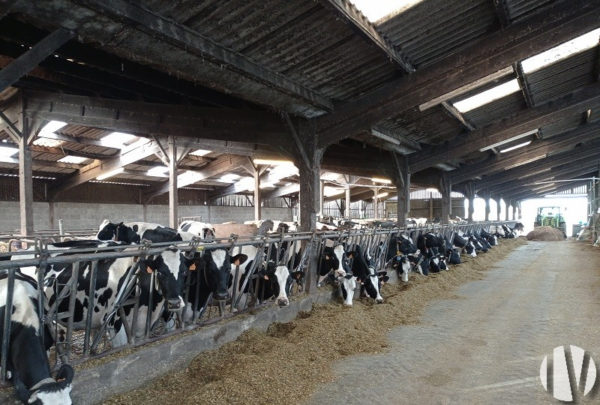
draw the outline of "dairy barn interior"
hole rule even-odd
[[[525,403],[597,400],[600,331],[595,323],[600,305],[600,213],[600,1],[596,0],[175,0],[50,0],[44,1],[0,0],[0,402],[45,404],[276,403],[304,404]]]

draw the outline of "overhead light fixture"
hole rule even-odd
[[[116,169],[101,175],[95,179],[101,181],[119,174],[124,172],[124,168],[120,168]]]
[[[119,149],[123,149],[126,145],[132,142],[139,137],[131,134],[120,132],[113,132],[101,138],[101,143],[107,147]]]
[[[194,151],[189,153],[190,155],[197,156],[201,157],[209,154],[213,152],[212,151],[203,149],[198,149]]]
[[[597,46],[600,38],[600,28],[599,28],[573,39],[553,48],[524,60],[521,63],[524,73],[530,73],[557,62],[577,53],[579,53]]]
[[[453,103],[454,107],[461,113],[465,113],[472,110],[521,90],[517,79],[514,79],[507,82],[457,102]]]
[[[531,139],[530,141],[524,142],[513,146],[505,149],[500,150],[500,153],[504,153],[518,149],[526,146],[530,144],[531,144]]]
[[[378,183],[389,184],[393,183],[392,182],[391,180],[382,178],[371,178],[371,181]]]
[[[265,159],[256,158],[258,159],[253,159],[254,164],[259,165],[293,165],[293,162],[288,160]]]
[[[168,177],[167,172],[168,174],[168,168],[164,166],[157,166],[148,170],[146,173],[148,176],[157,177]]]
[[[57,161],[63,163],[76,164],[80,164],[89,159],[85,157],[84,157],[69,155],[67,155]]]
[[[522,133],[510,138],[503,141],[492,144],[478,150],[481,152],[495,148],[505,144],[510,143],[519,139],[524,138],[537,133],[539,129],[537,128],[536,128],[529,131]]]
[[[387,192],[382,192],[384,193],[377,194],[376,198],[379,198],[377,199],[386,197],[390,194]]]

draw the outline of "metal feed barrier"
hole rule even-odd
[[[260,291],[258,270],[276,248],[278,265],[290,265],[291,270],[301,271],[310,285],[297,287],[298,292],[305,288],[313,292],[317,282],[317,269],[311,267],[310,263],[318,263],[325,246],[345,243],[351,246],[359,246],[373,258],[377,271],[383,270],[390,238],[393,234],[403,233],[410,236],[415,242],[420,234],[432,231],[449,238],[459,230],[476,232],[494,225],[512,224],[516,221],[454,225],[430,225],[420,228],[388,228],[284,234],[269,234],[265,236],[242,238],[233,235],[229,238],[210,241],[195,240],[175,243],[164,243],[69,249],[67,255],[61,256],[66,250],[52,249],[45,240],[35,239],[35,250],[0,254],[0,276],[7,276],[6,313],[12,313],[15,274],[18,268],[35,267],[38,285],[38,312],[41,319],[53,332],[55,338],[53,364],[56,369],[61,363],[77,364],[93,357],[103,356],[122,349],[140,345],[218,321],[270,303],[264,301],[264,291]],[[205,306],[197,309],[198,301],[194,302],[191,322],[184,323],[180,312],[174,312],[167,322],[159,321],[152,325],[152,311],[147,311],[143,330],[136,330],[138,316],[140,292],[140,275],[147,269],[140,269],[140,259],[129,269],[112,305],[100,328],[92,329],[93,310],[88,311],[84,329],[74,328],[74,318],[79,274],[82,269],[89,268],[90,284],[84,298],[88,300],[88,308],[93,308],[96,302],[95,291],[99,262],[103,260],[130,257],[144,258],[162,252],[166,249],[175,247],[185,254],[207,250],[226,249],[233,256],[242,252],[245,246],[257,247],[255,257],[249,257],[253,262],[238,291],[234,290],[227,303],[217,301],[210,296]],[[44,272],[48,265],[72,263],[72,276],[64,284],[50,286],[56,297],[51,306],[46,303]],[[116,349],[105,343],[117,317],[122,320],[128,344]],[[6,379],[6,366],[11,326],[9,318],[5,316],[1,349],[0,378],[3,383]],[[198,297],[199,282],[192,285],[188,278],[182,294],[186,303],[191,290],[196,287],[196,301]],[[68,311],[59,312],[59,308],[62,302],[68,302]],[[241,274],[239,266],[234,271],[234,280],[239,280]],[[131,316],[126,316],[125,308],[134,309]],[[154,285],[155,276],[152,272],[150,285]],[[149,297],[152,308],[152,293]]]

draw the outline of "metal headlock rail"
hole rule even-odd
[[[232,237],[206,241],[195,239],[191,241],[86,248],[58,249],[49,244],[47,239],[34,239],[32,249],[0,254],[0,278],[6,277],[6,313],[12,313],[15,278],[18,269],[35,268],[38,286],[38,311],[40,319],[54,333],[56,359],[54,367],[58,367],[60,363],[80,363],[92,357],[103,356],[125,348],[140,345],[221,320],[267,304],[264,298],[264,290],[260,291],[258,273],[275,248],[277,265],[288,265],[290,271],[301,271],[305,277],[310,272],[311,287],[317,287],[317,268],[308,268],[311,259],[320,258],[325,247],[345,243],[349,246],[359,246],[373,258],[377,272],[386,268],[387,251],[391,237],[401,233],[411,237],[415,242],[420,234],[434,232],[450,239],[455,232],[476,232],[503,224],[513,225],[516,221],[469,223],[467,224],[429,225],[419,228],[383,228],[319,232],[277,233],[254,237]],[[242,252],[245,246],[256,247],[256,255],[247,259],[253,261],[238,289],[233,289],[227,308],[225,302],[214,300],[211,294],[205,305],[198,309],[199,281],[192,285],[188,276],[182,295],[186,303],[192,287],[196,289],[191,322],[184,323],[180,312],[173,312],[173,317],[163,327],[163,333],[156,333],[161,327],[151,323],[153,311],[147,310],[142,338],[136,338],[140,331],[136,330],[141,290],[140,277],[146,270],[139,265],[147,257],[175,248],[185,255],[216,249],[225,249],[232,257]],[[133,257],[139,258],[126,272],[113,304],[107,312],[100,327],[93,330],[92,325],[93,309],[96,302],[96,284],[100,263],[107,260]],[[127,345],[117,348],[99,349],[117,318],[121,320],[127,337]],[[0,381],[6,381],[6,365],[9,349],[11,325],[9,318],[4,317],[0,364]],[[46,267],[54,264],[71,264],[71,278],[59,286],[57,279],[45,280]],[[87,300],[87,311],[84,328],[75,328],[74,318],[78,294],[80,299]],[[84,270],[89,272],[90,283],[83,297],[78,289],[79,273]],[[234,287],[242,275],[239,265],[234,270]],[[68,303],[68,311],[58,312],[64,300]],[[150,286],[154,286],[156,276],[153,271],[150,275]],[[55,299],[50,306],[47,294],[54,295]],[[149,293],[149,308],[152,308],[153,293]],[[212,307],[218,308],[218,315],[212,317]],[[73,356],[74,348],[82,355],[77,358]],[[126,315],[126,308],[132,309],[131,317]],[[306,286],[298,285],[298,291],[304,291]],[[79,343],[83,333],[83,346]],[[156,309],[165,312],[165,307]]]

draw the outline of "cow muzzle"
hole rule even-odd
[[[281,307],[287,306],[289,305],[289,301],[288,298],[284,297],[281,297],[277,299],[277,304]]]
[[[183,308],[182,300],[181,298],[178,298],[174,299],[169,299],[167,305],[168,303],[168,310],[171,311],[177,311]]]
[[[218,301],[225,301],[229,299],[229,294],[226,290],[225,292],[216,292],[214,295],[214,299]]]

